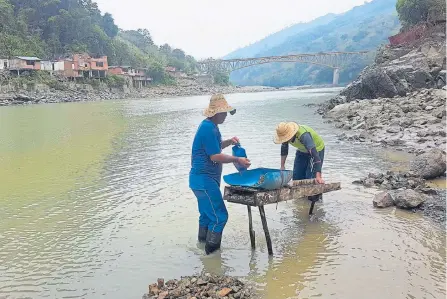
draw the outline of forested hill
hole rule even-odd
[[[346,51],[375,50],[381,43],[386,43],[389,36],[398,32],[400,24],[396,10],[396,0],[375,0],[356,7],[345,13],[336,15],[332,14],[324,16],[306,24],[298,24],[285,29],[245,48],[239,49],[225,56],[230,58],[245,57],[253,57],[283,55],[298,53],[313,53],[323,51]],[[332,69],[319,66],[293,63],[272,63],[246,68],[233,72],[230,77],[232,82],[239,85],[255,85],[282,86],[332,83]],[[354,79],[358,74],[370,61],[353,60],[341,69],[340,78],[340,83],[346,83]]]
[[[102,14],[95,2],[91,0],[0,0],[0,57],[7,57],[19,55],[26,56],[35,56],[46,59],[59,58],[75,52],[86,52],[99,55],[108,55],[109,65],[129,65],[135,67],[145,67],[150,69],[156,79],[168,64],[188,72],[193,68],[195,61],[193,57],[187,55],[180,49],[173,49],[166,44],[159,47],[153,43],[149,30],[143,29],[126,31],[120,30],[115,23],[112,15],[108,13]]]

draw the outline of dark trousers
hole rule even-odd
[[[308,153],[304,153],[297,150],[296,153],[293,170],[293,180],[297,180],[310,179],[315,178],[315,174],[313,171],[313,160],[312,156]],[[319,153],[318,151],[320,158],[321,162],[321,166],[323,166],[324,154],[324,147]]]

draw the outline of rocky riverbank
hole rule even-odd
[[[0,106],[20,105],[50,103],[76,102],[95,101],[120,99],[143,98],[156,98],[186,96],[207,95],[220,92],[225,94],[234,93],[241,93],[258,92],[276,90],[276,88],[262,87],[243,87],[227,86],[211,85],[199,82],[195,80],[179,80],[177,85],[165,85],[153,86],[141,89],[130,89],[108,88],[103,86],[94,88],[86,84],[79,85],[69,84],[61,84],[58,89],[52,88],[45,85],[41,85],[37,88],[31,91],[24,90],[14,91],[0,92]]]
[[[144,294],[142,298],[145,299],[172,299],[179,298],[186,299],[213,298],[236,299],[245,299],[254,298],[253,288],[244,283],[236,278],[228,276],[217,276],[207,273],[200,274],[202,275],[183,277],[179,280],[176,279],[170,280],[165,283],[164,279],[158,279],[157,283],[149,285],[148,293]]]
[[[445,91],[436,89],[423,89],[402,97],[398,96],[394,98],[384,98],[371,100],[353,101],[335,106],[324,116],[338,128],[346,130],[346,132],[340,135],[338,139],[360,142],[367,142],[413,153],[422,153],[431,148],[445,148],[446,140],[446,110]]]
[[[367,177],[353,182],[368,188],[377,188],[382,191],[374,196],[373,205],[378,208],[395,207],[422,213],[436,222],[445,225],[446,217],[446,193],[444,189],[429,188],[426,180],[441,177],[445,179],[446,163],[445,149],[446,145],[446,90],[437,88],[440,71],[446,68],[446,42],[445,27],[433,27],[426,37],[410,45],[404,45],[397,47],[382,47],[378,52],[374,64],[364,69],[357,79],[344,89],[335,97],[318,107],[317,112],[336,127],[345,131],[337,137],[342,140],[392,148],[415,154],[415,158],[410,164],[410,171],[398,173],[391,172],[375,174],[371,172]]]

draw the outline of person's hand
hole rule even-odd
[[[249,168],[249,167],[251,164],[250,160],[246,158],[240,157],[239,157],[237,161],[238,164],[245,168]]]
[[[320,184],[324,184],[325,183],[321,176],[321,173],[317,173],[316,178],[316,182]]]
[[[231,144],[234,145],[240,142],[238,137],[234,137],[229,140],[231,140]]]

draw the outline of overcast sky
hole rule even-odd
[[[363,4],[366,0],[276,0],[272,1],[262,0],[226,0],[222,1],[204,0],[96,0],[102,12],[109,12],[114,16],[116,24],[123,29],[147,28],[150,32],[154,41],[158,45],[166,43],[179,48],[198,59],[210,57],[217,58],[223,56],[240,47],[245,46],[285,27],[300,22],[305,22],[328,13],[342,13],[355,6]]]

